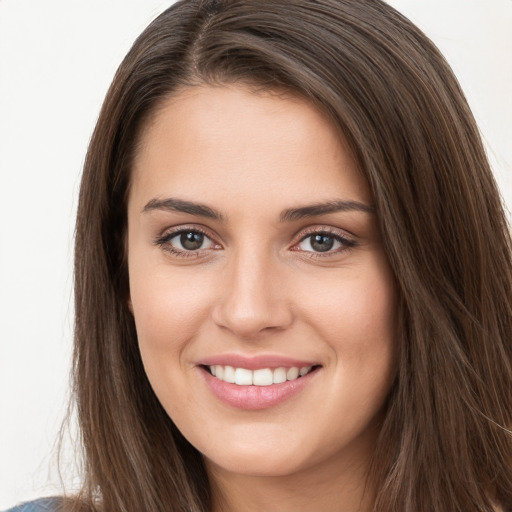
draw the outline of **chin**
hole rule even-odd
[[[295,437],[288,431],[281,431],[278,436],[272,429],[264,433],[264,427],[260,427],[260,432],[254,432],[250,435],[239,436],[233,435],[218,440],[214,446],[208,446],[203,453],[207,465],[218,470],[240,475],[263,477],[284,477],[304,471],[317,466],[325,458],[329,459],[332,455],[332,444],[322,447],[318,442],[315,450],[315,443],[310,442],[315,436],[311,434],[305,438]]]
[[[259,455],[249,454],[246,452],[242,452],[212,459],[205,457],[206,465],[216,467],[223,471],[240,475],[256,477],[284,477],[299,472],[303,467],[300,461],[282,452],[272,455],[262,453],[260,449]]]

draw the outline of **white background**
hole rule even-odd
[[[61,492],[53,454],[55,441],[66,407],[72,334],[72,235],[78,183],[87,145],[104,96],[117,66],[135,38],[151,20],[172,2],[159,0],[0,0],[0,510],[20,501]],[[512,204],[512,0],[392,0],[392,4],[419,25],[439,46],[453,67],[468,97],[485,139],[496,176],[507,204]],[[63,479],[72,487],[72,468],[64,466]]]

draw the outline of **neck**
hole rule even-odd
[[[206,462],[213,492],[212,512],[259,512],[263,509],[267,512],[309,512],[314,509],[324,512],[371,512],[374,494],[366,479],[368,466],[360,461],[340,467],[339,461],[334,460],[329,463],[285,476],[258,476],[233,473],[215,465],[210,461]]]

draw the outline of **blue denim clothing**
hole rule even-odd
[[[58,508],[58,504],[62,501],[57,498],[43,498],[33,501],[24,503],[8,510],[4,512],[57,512]]]

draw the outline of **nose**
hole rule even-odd
[[[287,288],[278,264],[271,264],[270,258],[253,253],[245,256],[241,254],[235,257],[225,272],[219,278],[221,290],[220,299],[213,309],[213,320],[219,326],[230,331],[238,337],[246,339],[255,338],[264,332],[285,330],[292,322],[293,318],[291,305],[287,298]]]

